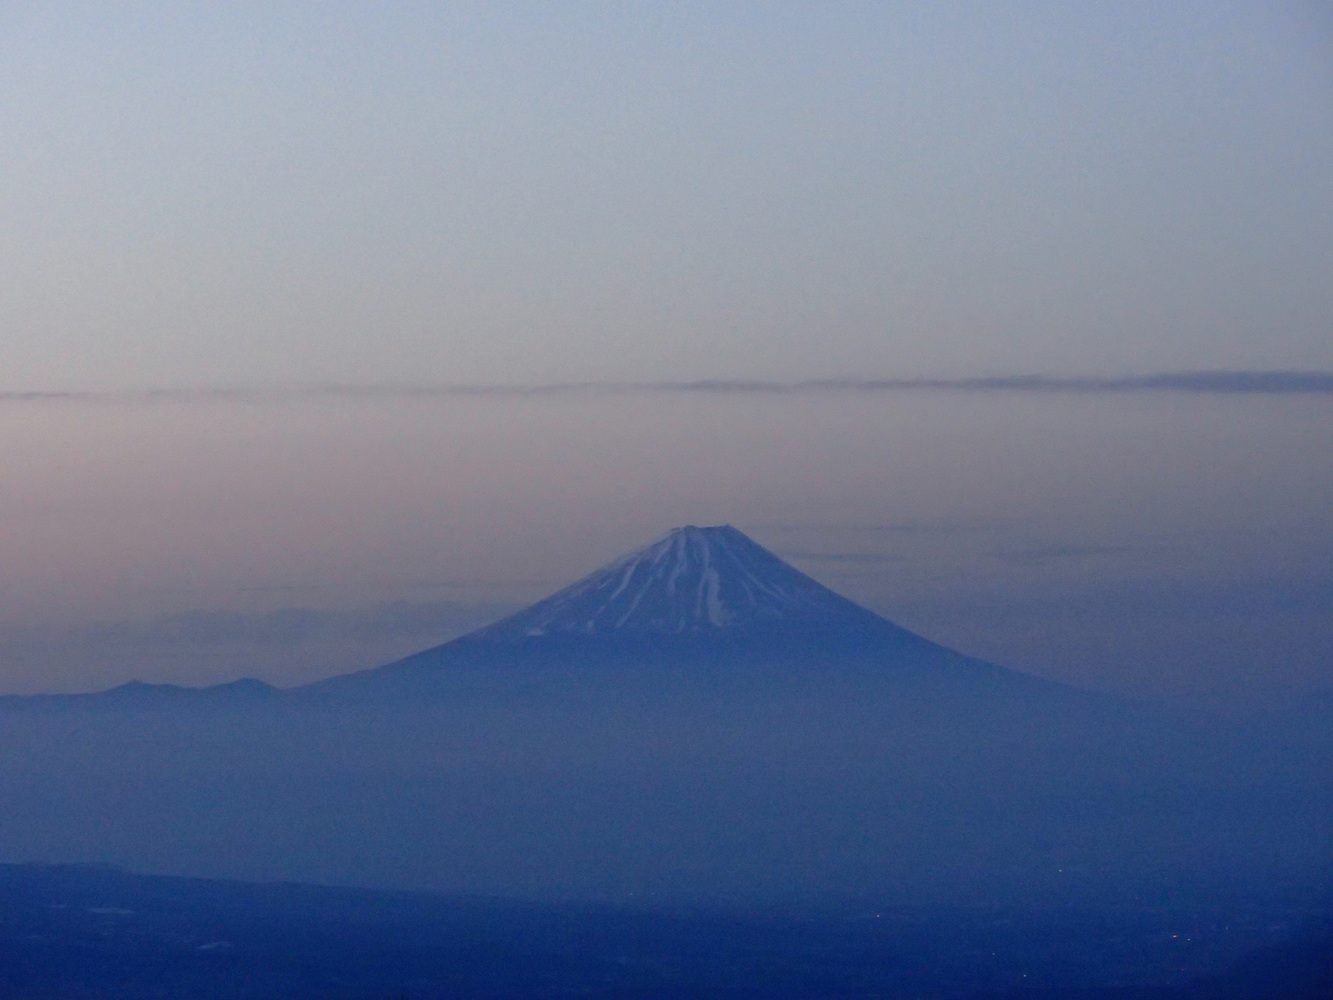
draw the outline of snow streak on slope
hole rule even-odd
[[[548,635],[647,632],[676,634],[785,626],[846,626],[889,625],[883,619],[840,596],[789,565],[731,526],[687,527],[675,529],[656,543],[613,563],[518,614],[474,634],[478,638],[498,639]]]

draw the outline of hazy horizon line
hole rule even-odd
[[[615,395],[660,394],[773,395],[827,393],[879,393],[925,391],[972,393],[1039,393],[1089,395],[1132,393],[1171,393],[1201,395],[1333,395],[1333,371],[1265,370],[1205,370],[1151,373],[1125,376],[1064,376],[1029,374],[951,378],[829,378],[800,380],[718,379],[648,381],[622,380],[589,380],[537,383],[361,383],[327,382],[268,385],[184,386],[118,390],[0,390],[0,403],[70,402],[74,403],[239,402],[262,403],[327,398],[414,399],[461,397],[603,394]]]

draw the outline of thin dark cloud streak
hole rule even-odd
[[[1078,560],[1125,557],[1180,555],[1193,555],[1193,550],[1177,545],[1056,545],[990,552],[991,557],[1004,562],[1034,563],[1058,560]]]
[[[895,554],[875,552],[830,552],[785,550],[778,552],[783,558],[799,561],[878,565],[905,561],[905,557]]]
[[[964,520],[905,522],[877,524],[818,522],[788,523],[762,522],[742,524],[742,530],[758,532],[772,532],[788,534],[828,534],[851,535],[861,534],[924,535],[934,535],[1004,531],[1021,523],[1014,519],[969,519]]]
[[[124,391],[44,390],[0,391],[0,403],[173,404],[236,402],[262,404],[327,399],[399,400],[442,398],[602,395],[696,394],[724,396],[745,395],[873,394],[907,392],[995,393],[1088,395],[1170,393],[1196,395],[1276,395],[1333,396],[1333,372],[1303,371],[1237,371],[1219,370],[1120,376],[1057,376],[1029,374],[944,379],[938,378],[882,379],[838,378],[788,381],[732,379],[712,379],[685,381],[637,381],[595,380],[524,384],[378,383],[328,383],[272,386],[168,387]]]

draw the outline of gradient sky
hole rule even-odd
[[[0,690],[74,690],[142,679],[205,683],[254,673],[285,684],[381,662],[498,614],[682,523],[734,523],[830,585],[937,639],[1017,667],[1109,689],[1227,703],[1328,687],[1333,659],[1333,448],[1333,328],[1333,20],[1318,4],[964,4],[17,3],[0,6],[0,327],[6,352],[0,395]],[[1302,383],[1278,379],[1133,381],[1159,372],[1314,372]],[[1069,378],[1059,387],[948,382],[1033,374]],[[928,387],[852,384],[845,380],[946,380]],[[697,380],[760,382],[700,389]]]

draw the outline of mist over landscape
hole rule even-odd
[[[1319,4],[519,3],[244,3],[9,3],[0,8],[0,563],[0,998],[849,997],[1320,998],[1333,994],[1333,328],[1333,23]]]

